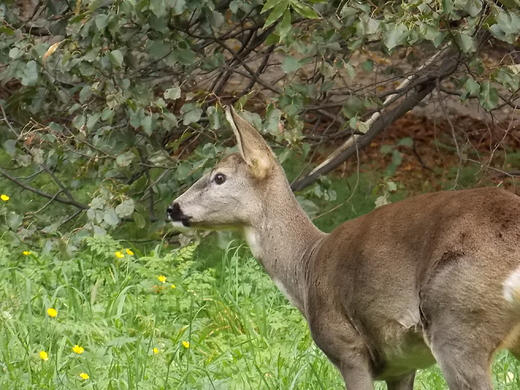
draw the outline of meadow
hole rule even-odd
[[[0,247],[0,389],[342,389],[342,383],[336,370],[313,344],[302,316],[286,301],[243,245],[234,240],[220,255],[220,262],[212,267],[201,267],[197,257],[205,255],[192,244],[177,250],[161,244],[144,254],[129,244],[106,237],[85,238],[84,246],[72,260],[50,257],[31,251],[13,252],[5,241]],[[520,366],[508,353],[500,353],[492,368],[497,389],[520,389]],[[446,389],[438,368],[434,367],[418,374],[415,388],[421,390]]]

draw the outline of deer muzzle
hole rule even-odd
[[[172,222],[174,225],[179,225],[180,222],[184,227],[190,227],[190,217],[184,214],[180,207],[178,203],[172,203],[167,209],[167,219]]]

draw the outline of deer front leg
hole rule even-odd
[[[314,341],[318,346],[338,369],[343,377],[347,390],[374,390],[372,370],[369,351],[363,339],[352,326],[348,322],[341,318],[334,319],[334,315],[329,313],[329,315],[324,315],[316,316],[309,324]]]

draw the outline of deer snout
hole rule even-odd
[[[182,211],[178,203],[172,203],[167,209],[167,219],[171,221],[172,222],[182,222],[182,226],[189,227],[189,216],[185,215]]]

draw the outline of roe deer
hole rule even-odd
[[[384,380],[390,390],[412,390],[416,370],[438,363],[451,390],[491,390],[490,366],[493,355],[498,349],[508,349],[520,359],[520,198],[509,192],[491,188],[425,194],[378,208],[370,213],[342,224],[328,235],[315,227],[296,201],[282,168],[261,135],[229,106],[225,112],[238,141],[239,153],[229,155],[168,207],[167,214],[174,225],[198,229],[238,229],[243,233],[253,253],[279,288],[306,318],[314,341],[340,371],[348,390],[371,390],[374,380]]]

